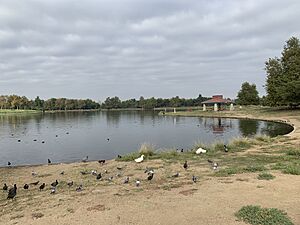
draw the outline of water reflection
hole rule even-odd
[[[239,128],[242,135],[242,136],[249,137],[256,135],[260,124],[260,121],[254,120],[239,120]]]

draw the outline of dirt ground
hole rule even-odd
[[[7,201],[7,192],[0,190],[0,224],[125,224],[148,225],[187,224],[191,225],[228,224],[236,225],[245,223],[237,220],[234,214],[244,205],[259,205],[263,207],[277,208],[286,211],[294,224],[300,224],[300,176],[285,174],[278,171],[271,171],[277,177],[273,180],[257,180],[257,173],[246,173],[223,177],[209,176],[214,172],[208,164],[191,163],[188,170],[184,170],[181,162],[169,163],[162,160],[147,160],[139,164],[132,162],[120,162],[111,160],[102,165],[96,162],[49,165],[4,168],[0,168],[1,184],[6,183],[11,186],[16,183],[18,187],[16,199]],[[288,116],[279,119],[287,120],[294,125],[296,129],[289,136],[294,144],[300,145],[300,117]],[[90,174],[82,175],[80,171],[89,171],[97,169],[97,173],[101,172],[103,176],[101,180],[96,180],[95,176]],[[147,181],[147,174],[143,171],[148,167],[154,168],[155,173],[153,180]],[[55,194],[50,194],[50,184],[57,179],[59,183]],[[23,190],[23,184],[39,181],[38,185],[30,185],[29,190]],[[46,188],[39,192],[39,185],[46,182]],[[192,182],[191,175],[197,175],[198,179],[196,183]],[[130,176],[129,184],[124,184],[124,178]],[[83,190],[78,192],[74,189],[82,184]],[[67,181],[74,181],[73,187],[68,187]],[[142,182],[137,188],[135,182],[138,178]],[[178,178],[171,177],[178,172],[180,174]],[[113,175],[113,180],[107,179]],[[33,170],[37,175],[32,175]],[[64,170],[64,175],[60,174]]]

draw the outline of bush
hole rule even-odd
[[[283,173],[295,175],[300,175],[300,166],[298,165],[288,165],[284,170],[283,168]]]
[[[253,143],[252,142],[252,141],[247,138],[237,138],[233,139],[229,144],[228,147],[230,150],[230,152],[234,152],[247,149],[251,147]]]
[[[275,178],[276,177],[269,173],[262,173],[260,174],[259,174],[257,178],[260,180],[270,180]]]
[[[284,211],[276,209],[277,208],[262,208],[259,206],[255,206],[249,205],[241,208],[235,215],[237,217],[241,220],[247,223],[254,225],[293,225],[292,221],[288,218],[286,213]]]

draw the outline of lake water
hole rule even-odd
[[[271,122],[248,120],[217,118],[183,117],[160,116],[155,112],[125,111],[119,112],[64,112],[24,115],[0,115],[0,166],[5,166],[9,160],[14,165],[41,164],[47,163],[48,157],[54,162],[71,162],[81,160],[84,156],[88,155],[90,160],[107,159],[115,158],[117,154],[121,155],[138,150],[141,144],[145,142],[153,144],[158,149],[168,148],[181,149],[191,149],[196,141],[200,141],[208,144],[218,140],[226,143],[231,139],[235,137],[265,134],[272,136],[285,134],[293,130],[290,126],[283,124]]]

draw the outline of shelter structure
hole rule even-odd
[[[205,111],[207,110],[207,106],[213,106],[215,111],[223,110],[224,109],[226,105],[230,105],[230,110],[234,110],[233,103],[230,99],[225,99],[224,100],[223,95],[215,95],[210,99],[201,103],[203,106],[203,111]]]

